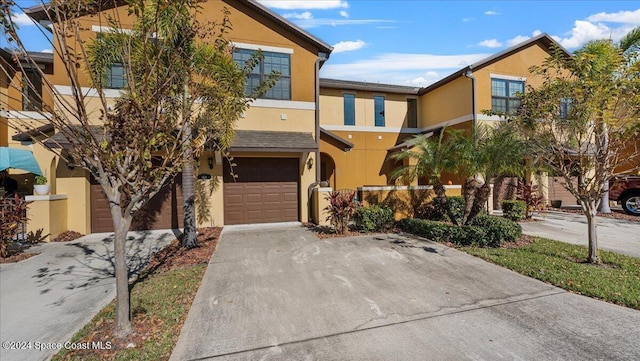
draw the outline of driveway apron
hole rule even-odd
[[[171,360],[464,360],[592,360],[596,359],[617,360],[640,359],[640,312],[573,294],[494,265],[450,248],[413,237],[391,234],[344,238],[320,239],[301,226],[271,227],[225,227],[174,351]]]

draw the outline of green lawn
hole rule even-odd
[[[640,309],[640,259],[600,250],[601,265],[592,265],[585,262],[587,255],[587,248],[541,238],[532,237],[535,242],[515,248],[487,248],[461,247],[460,249],[468,253],[517,272],[543,281],[573,292],[636,309]]]

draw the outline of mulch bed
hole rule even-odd
[[[198,239],[199,247],[188,249],[181,247],[179,239],[174,240],[167,246],[155,254],[147,267],[148,270],[167,270],[191,266],[199,264],[207,264],[209,261],[217,243],[221,230],[219,227],[198,228]]]
[[[75,240],[84,236],[85,235],[78,232],[74,231],[69,230],[71,231],[67,231],[60,234],[55,238],[50,241],[53,242],[66,242]]]
[[[40,253],[18,253],[12,255],[8,257],[0,257],[0,264],[13,263],[21,261],[30,258],[39,254]]]

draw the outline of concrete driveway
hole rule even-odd
[[[3,344],[0,349],[0,360],[48,360],[58,349],[42,350],[35,349],[50,343],[65,343],[115,297],[115,287],[112,234],[91,234],[73,242],[42,244],[31,248],[27,251],[40,254],[18,263],[0,265],[0,340]],[[147,232],[131,232],[128,242],[128,252],[129,268],[132,273],[137,273],[148,263],[151,254],[173,240],[176,236],[170,231],[151,231]],[[31,349],[15,350],[7,349],[6,342],[17,342],[30,343],[22,345]]]
[[[171,358],[177,360],[557,360],[640,360],[640,312],[573,294],[435,243],[398,235],[385,235],[348,238],[319,239],[301,226],[260,228],[235,227],[225,228]]]
[[[534,217],[535,221],[521,223],[524,233],[529,235],[538,236],[574,244],[588,246],[587,221],[585,215],[564,212],[552,211],[545,211],[538,216]],[[596,217],[598,237],[598,242],[600,249],[607,250],[640,258],[640,222],[600,217]]]

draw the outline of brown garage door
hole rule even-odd
[[[298,221],[299,160],[291,158],[235,158],[234,172],[238,177],[234,180],[231,175],[229,166],[225,163],[224,178],[224,222],[229,225],[234,224],[266,223],[292,221]]]
[[[178,228],[182,226],[183,220],[181,180],[181,175],[178,175],[172,182],[164,186],[159,193],[155,196],[141,209],[136,214],[131,226],[131,230],[145,230]],[[102,190],[102,188],[92,177],[90,190],[91,196],[91,214],[92,232],[113,232],[113,225],[108,201]]]

